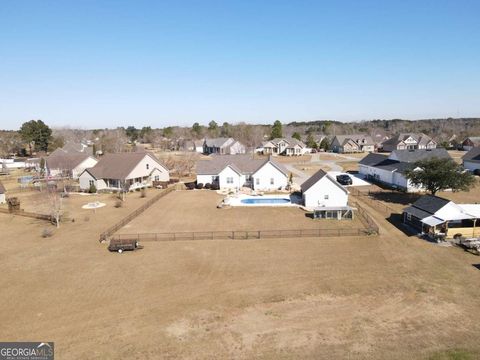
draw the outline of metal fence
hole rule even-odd
[[[371,195],[371,191],[365,192],[360,191],[357,189],[353,188],[349,188],[349,191],[352,195],[360,197],[360,200],[363,201],[372,207],[376,210],[382,213],[386,216],[388,217],[389,216],[393,213],[395,213],[395,210],[391,208],[382,202],[378,200],[373,199],[370,195]],[[357,205],[358,207],[358,202]]]
[[[118,222],[100,234],[99,242],[109,239],[108,238],[121,228],[131,221],[150,207],[161,198],[175,190],[175,187],[170,187],[164,190],[163,190],[134,211]]]
[[[360,220],[364,225],[369,233],[374,233],[379,234],[379,228],[378,226],[365,209],[357,202],[353,202],[353,205],[357,210],[356,214]]]
[[[244,231],[240,230],[230,231],[215,231],[193,232],[148,233],[128,234],[117,234],[111,237],[115,240],[120,240],[133,239],[139,241],[163,241],[208,240],[238,240],[261,239],[275,238],[322,237],[360,236],[372,234],[371,229],[363,228],[340,228],[338,229],[306,229],[284,230],[254,230]]]

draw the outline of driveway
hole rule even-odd
[[[352,180],[352,185],[347,185],[350,186],[367,186],[371,185],[370,183],[364,180],[362,175],[361,174],[357,174],[345,173],[337,171],[329,171],[328,173],[332,178],[336,179],[336,176],[343,174],[349,175]]]

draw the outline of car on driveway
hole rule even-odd
[[[337,175],[336,179],[338,183],[340,183],[342,185],[352,185],[352,179],[349,175],[343,174],[339,175]]]

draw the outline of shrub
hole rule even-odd
[[[88,191],[89,193],[93,193],[92,194],[97,192],[97,189],[95,185],[93,184],[91,184]]]
[[[117,208],[121,208],[123,205],[123,201],[119,199],[118,198],[115,202],[114,207]]]
[[[47,238],[52,236],[53,235],[53,231],[50,229],[46,228],[44,229],[43,229],[41,234],[42,238]]]
[[[211,189],[212,185],[213,184],[208,183],[206,184],[205,184],[204,188],[207,189]]]
[[[196,186],[197,189],[202,189],[203,187],[203,183],[198,183]]]

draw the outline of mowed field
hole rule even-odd
[[[344,227],[363,229],[364,227],[359,219],[341,221],[333,220],[317,221],[307,216],[306,212],[297,207],[235,207],[218,209],[217,206],[225,196],[210,190],[196,190],[190,191],[184,190],[171,194],[155,204],[144,213],[118,231],[123,234],[202,231],[287,230],[328,228],[329,229],[340,229]]]
[[[382,236],[366,237],[232,241],[147,242],[143,250],[125,254],[110,253],[97,241],[98,233],[146,200],[132,193],[123,208],[115,209],[109,204],[87,220],[78,216],[74,223],[65,224],[49,239],[39,237],[45,222],[0,214],[2,232],[0,238],[0,339],[21,341],[54,341],[58,359],[179,358],[201,359],[240,358],[290,359],[295,358],[327,359],[338,358],[361,359],[447,359],[446,354],[467,355],[474,359],[480,357],[480,286],[480,271],[472,265],[480,262],[479,258],[455,248],[438,247],[413,237],[407,237],[371,210],[381,228]],[[179,224],[187,231],[193,211],[171,208],[172,202],[179,203],[182,192],[168,195],[140,217],[155,218],[155,208],[174,211],[169,218],[179,218],[168,225],[172,229]],[[242,228],[248,220],[257,226],[265,218],[247,217],[243,211],[237,216],[232,216]],[[282,216],[264,226],[285,227]],[[300,218],[301,210],[291,209],[300,212],[296,219],[310,226],[314,220]],[[187,205],[195,208],[195,191],[186,193],[192,198]],[[234,214],[236,210],[212,210],[216,211]]]

